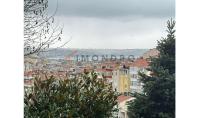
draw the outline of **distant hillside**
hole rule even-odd
[[[136,57],[142,56],[147,50],[148,52],[148,49],[77,49],[63,48],[60,48],[56,49],[50,49],[49,51],[45,52],[41,52],[39,55],[39,57],[45,58],[62,59],[66,56],[71,55],[75,56],[77,55],[81,56],[82,55],[90,55],[88,56],[97,55],[113,55],[117,56],[124,55],[124,56],[133,55]]]

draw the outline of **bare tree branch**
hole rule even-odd
[[[24,56],[27,56],[38,53],[47,49],[51,46],[60,42],[61,46],[62,47],[70,41],[68,41],[63,43],[61,39],[61,36],[63,31],[63,27],[59,26],[60,25],[55,26],[54,27],[55,23],[54,17],[58,9],[58,0],[57,3],[56,8],[54,13],[50,16],[48,16],[48,0],[24,0]]]

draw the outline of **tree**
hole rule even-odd
[[[151,75],[146,75],[140,72],[141,80],[144,84],[143,89],[143,93],[139,94],[135,94],[135,100],[128,103],[128,113],[130,117],[135,118],[174,118],[175,116],[175,31],[174,26],[175,28],[175,21],[171,20],[167,22],[167,33],[168,33],[166,38],[162,38],[162,40],[158,41],[157,49],[160,53],[158,57],[159,58],[152,58],[152,63],[151,61],[149,70],[151,71]]]
[[[87,118],[106,118],[112,116],[115,111],[117,111],[116,107],[117,103],[116,98],[117,100],[117,93],[113,90],[111,85],[106,83],[104,79],[97,78],[97,74],[94,72],[83,74],[82,76],[64,80],[55,79],[52,75],[49,79],[41,81],[40,79],[36,79],[34,85],[32,92],[28,93],[25,93],[24,104],[25,117],[29,118],[40,117],[47,117],[52,118],[61,117],[74,118],[72,117]]]
[[[58,25],[55,24],[54,16],[56,13],[58,5],[56,8],[55,12],[50,16],[48,14],[48,0],[24,0],[24,56],[29,56],[29,55],[38,53],[47,49],[51,46],[61,41],[61,36],[63,28]],[[63,43],[63,41],[60,46],[62,46],[66,44],[68,42]]]

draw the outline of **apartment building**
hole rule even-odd
[[[142,58],[138,58],[140,59],[136,59],[133,63],[133,64],[130,65],[129,71],[131,84],[130,85],[130,92],[133,93],[137,92],[138,93],[142,92],[142,89],[143,83],[141,83],[139,73],[140,72],[147,74],[150,72],[146,70],[148,68],[149,64],[150,63],[146,62],[148,61]]]
[[[127,113],[128,111],[127,106],[127,102],[135,99],[135,98],[130,96],[120,95],[120,97],[119,95],[117,99],[119,111],[118,112],[118,118],[128,118],[128,114]]]
[[[117,90],[117,92],[122,93],[126,93],[130,92],[130,79],[129,68],[123,66],[123,67],[116,68],[113,72],[113,84],[112,82],[113,88]]]

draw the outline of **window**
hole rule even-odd
[[[137,74],[133,74],[132,77],[133,78],[137,78]]]
[[[136,81],[132,81],[132,86],[138,86],[138,82]]]

